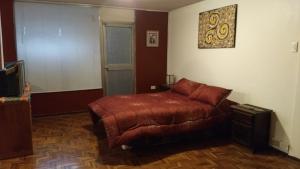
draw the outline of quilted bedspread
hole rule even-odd
[[[104,97],[90,104],[89,105],[90,109],[102,119],[106,132],[110,149],[111,148],[125,144],[126,144],[135,139],[145,136],[161,136],[181,133],[182,132],[186,132],[207,127],[213,124],[221,113],[215,110],[213,106],[198,101],[192,100],[185,96],[169,91],[166,92],[147,94],[121,95]]]

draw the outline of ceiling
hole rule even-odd
[[[44,2],[65,3],[71,3],[88,4],[106,6],[120,7],[127,8],[141,9],[145,10],[164,11],[170,11],[174,9],[178,8],[191,4],[201,1],[202,0],[21,0],[24,1]]]

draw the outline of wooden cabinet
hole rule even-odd
[[[31,123],[31,118],[30,95],[30,90],[28,84],[24,91],[23,96],[14,98],[3,98],[5,97],[0,98],[0,155],[0,159],[2,159],[22,156],[29,155],[33,154],[32,138]]]
[[[243,104],[245,105],[232,105],[231,108],[233,114],[232,119],[232,133],[233,139],[237,142],[246,146],[247,146],[253,150],[253,152],[259,151],[264,149],[268,147],[269,140],[270,120],[272,110],[270,110],[247,104]]]

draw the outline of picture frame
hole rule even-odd
[[[159,31],[152,30],[148,30],[146,33],[146,46],[149,47],[159,47]]]
[[[236,28],[237,14],[237,10],[238,4],[233,4],[235,5],[231,5],[211,10],[199,13],[199,19],[198,42],[198,48],[200,49],[223,48],[235,48]]]

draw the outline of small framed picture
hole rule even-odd
[[[149,30],[148,32],[147,30],[147,34],[146,45],[148,47],[158,47],[159,45],[159,31],[155,31]]]

